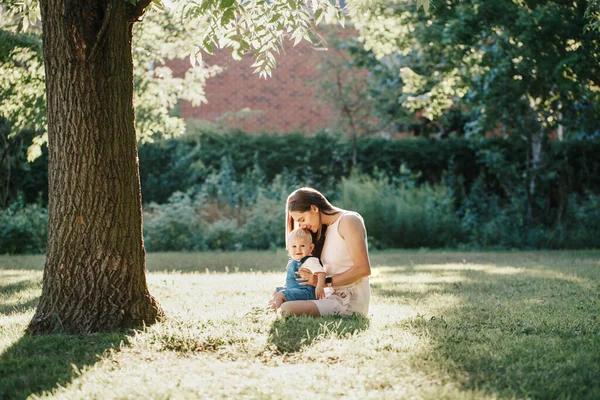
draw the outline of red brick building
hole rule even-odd
[[[302,42],[295,47],[290,44],[286,46],[284,52],[276,56],[277,66],[272,72],[272,76],[266,79],[254,74],[251,66],[254,61],[251,56],[239,61],[234,60],[229,51],[220,51],[215,56],[203,55],[206,65],[217,65],[223,67],[223,72],[207,80],[205,90],[208,103],[195,108],[189,102],[183,102],[180,108],[181,116],[186,119],[190,118],[218,123],[226,127],[237,128],[247,132],[258,132],[281,133],[298,132],[311,133],[329,126],[336,114],[324,101],[319,100],[315,89],[320,72],[319,65],[328,52],[323,50],[317,50],[308,43]],[[189,66],[189,60],[178,60],[171,63],[174,74],[182,74]]]

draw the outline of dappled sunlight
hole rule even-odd
[[[20,398],[41,396],[65,399],[101,398],[258,398],[300,397],[312,392],[317,398],[342,397],[371,398],[428,398],[477,399],[543,397],[547,386],[572,385],[570,389],[592,385],[597,376],[598,313],[597,258],[580,256],[569,263],[566,258],[546,269],[542,265],[552,258],[526,254],[524,262],[505,260],[503,255],[476,254],[480,262],[463,262],[455,255],[411,254],[402,253],[403,264],[383,263],[372,268],[370,313],[368,317],[280,318],[264,309],[275,287],[283,284],[286,272],[237,272],[220,268],[185,272],[148,272],[149,290],[168,314],[165,320],[125,334],[107,333],[84,336],[51,335],[45,338],[23,335],[34,311],[27,303],[36,300],[41,288],[41,271],[0,270],[0,306],[8,312],[0,314],[0,361],[4,372],[12,394],[20,392]],[[176,253],[171,264],[164,254],[164,265],[176,265],[180,255]]]
[[[22,272],[26,270],[33,270],[42,271],[44,267],[45,259],[45,255],[0,255],[0,271],[4,270],[9,271],[13,270]]]
[[[265,306],[276,286],[282,285],[285,277],[279,273],[212,273],[177,274],[153,273],[148,274],[149,291],[156,297],[168,316],[180,318],[220,318],[243,315],[251,311],[253,307]]]
[[[34,314],[32,313],[16,313],[8,315],[0,314],[0,357],[4,354],[7,349],[23,337],[25,333],[24,326],[26,326]]]
[[[488,264],[456,263],[448,263],[446,264],[419,264],[408,267],[395,267],[385,266],[375,267],[373,277],[384,279],[389,279],[390,274],[394,276],[393,280],[417,283],[451,282],[459,280],[463,283],[476,276],[473,272],[484,275],[501,276],[518,276],[549,279],[555,279],[575,282],[581,284],[589,282],[589,280],[574,274],[570,274],[559,270],[548,268],[516,267],[508,265]],[[429,274],[423,274],[423,272],[429,272]]]
[[[29,281],[41,281],[43,276],[42,271],[30,271],[10,269],[5,269],[7,270],[0,269],[0,287],[24,282]]]
[[[405,272],[409,271],[409,267],[403,266],[375,265],[377,266],[372,266],[371,275],[373,277],[378,277],[382,275],[392,274]]]
[[[399,321],[415,317],[419,314],[419,308],[411,305],[401,305],[394,303],[386,303],[378,301],[371,305],[370,306],[370,312],[373,316],[374,320],[378,321],[378,325],[392,325]]]
[[[430,274],[413,274],[411,275],[387,277],[385,278],[390,282],[397,282],[411,284],[428,284],[449,283],[453,283],[457,281],[466,282],[471,279],[455,274],[442,276]]]
[[[374,296],[371,307],[371,313],[379,319],[391,323],[425,314],[430,315],[438,315],[458,310],[464,304],[464,300],[458,294],[438,292],[433,292],[424,297],[412,298],[408,296],[395,298],[388,302],[384,297],[382,302],[379,295]]]
[[[17,295],[5,300],[0,297],[0,311],[3,311],[0,314],[9,313],[16,311],[25,311],[30,309],[34,309],[37,305],[40,293],[37,291],[28,291],[24,292],[21,292]]]
[[[11,343],[1,350],[0,363],[2,371],[0,375],[0,398],[5,394],[10,394],[7,398],[22,399],[39,396],[58,387],[66,387],[79,372],[96,363],[108,351],[119,348],[128,342],[128,335],[123,332],[112,332],[100,334],[76,335],[55,334],[51,335],[30,335],[24,334],[25,323],[21,327],[14,326]],[[83,398],[77,394],[73,394],[73,398]]]
[[[433,293],[422,301],[423,306],[421,309],[422,313],[426,313],[429,315],[440,315],[455,312],[461,308],[465,303],[464,299],[460,294],[446,293]]]
[[[213,398],[217,394],[217,398],[280,398],[284,393],[286,398],[303,398],[309,393],[317,398],[342,397],[363,398],[373,398],[375,391],[378,398],[418,398],[422,393],[422,388],[432,387],[432,376],[409,365],[399,353],[389,357],[380,366],[382,373],[376,374],[353,363],[345,363],[344,358],[332,359],[321,353],[305,354],[305,362],[310,362],[310,368],[304,363],[295,363],[293,358],[281,356],[265,365],[250,359],[231,360],[221,359],[217,356],[203,355],[184,359],[174,354],[162,353],[160,357],[140,359],[134,355],[124,352],[111,361],[107,360],[88,369],[66,387],[59,389],[53,393],[60,398],[75,398],[74,393],[83,396],[102,392],[106,399],[146,397],[150,386],[153,398],[170,398],[182,393],[188,398]],[[445,393],[453,393],[458,399],[459,390],[448,387]],[[120,367],[109,369],[111,363]],[[121,369],[129,371],[126,376]],[[352,377],[343,380],[339,377]]]
[[[429,293],[440,292],[446,290],[450,287],[448,284],[434,283],[409,283],[401,281],[394,281],[390,280],[381,284],[376,283],[372,285],[372,291],[384,299],[391,298],[397,298],[406,297],[411,298],[416,294],[420,298]]]
[[[28,271],[6,271],[0,270],[0,330],[5,321],[12,316],[30,312],[37,306],[42,287],[42,278],[41,273],[36,272],[32,273]]]
[[[391,273],[388,271],[394,270],[387,267],[378,267],[371,281],[372,288],[374,293],[384,298],[410,296],[416,294],[424,294],[449,290],[463,284],[474,282],[471,278],[466,276],[459,271],[437,272],[431,271],[431,273],[417,272],[416,266],[411,272]]]
[[[519,267],[515,267],[507,265],[477,264],[444,264],[442,265],[420,265],[413,267],[417,271],[433,271],[437,272],[452,271],[474,271],[486,273],[492,275],[524,275],[534,277],[553,279],[570,280],[576,282],[583,283],[585,279],[575,276],[566,274],[560,271],[549,269]]]
[[[0,314],[0,328],[4,330],[8,330],[11,325],[19,325],[24,326],[30,321],[33,316],[33,310],[26,312]]]

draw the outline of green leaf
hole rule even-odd
[[[152,5],[157,9],[163,11],[166,9],[164,4],[163,4],[162,0],[152,0]]]
[[[316,25],[317,24],[319,24],[322,19],[323,15],[323,10],[324,9],[320,8],[315,12],[314,16]]]
[[[421,7],[423,7],[423,10],[426,12],[424,13],[428,13],[430,5],[430,0],[417,0],[417,10]]]
[[[294,0],[288,0],[288,5],[289,3],[290,8],[295,9],[295,10],[300,8],[300,5],[298,1]]]
[[[221,0],[221,2],[219,6],[222,9],[226,9],[232,7],[233,3],[234,5],[235,0]]]
[[[221,26],[225,26],[226,25],[235,19],[235,12],[233,8],[228,8],[224,13],[221,19]]]
[[[275,13],[269,22],[269,24],[271,24],[277,21],[281,16],[281,14],[277,13]]]

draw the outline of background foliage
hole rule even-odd
[[[342,137],[322,133],[311,136],[296,135],[278,136],[203,131],[189,133],[179,138],[159,140],[140,147],[140,166],[144,204],[144,231],[146,248],[151,251],[218,249],[222,250],[265,249],[283,247],[284,206],[287,195],[298,186],[310,185],[322,191],[338,206],[359,211],[365,219],[373,248],[408,247],[543,248],[587,248],[600,246],[600,162],[596,156],[600,150],[600,140],[574,140],[548,144],[548,158],[540,172],[543,178],[538,188],[537,206],[540,210],[533,218],[529,213],[526,189],[526,145],[517,146],[504,139],[489,140],[416,138],[398,141],[378,138],[358,139],[358,166],[352,168],[352,144]],[[46,234],[37,221],[44,218],[44,185],[39,186],[39,195],[33,196],[31,182],[37,182],[31,177],[46,174],[42,158],[30,165],[31,171],[15,171],[16,193],[29,193],[3,212],[2,229],[31,231],[31,244],[19,247],[1,246],[9,252],[35,252],[43,249],[38,238]],[[26,224],[10,222],[15,218],[32,220]],[[18,240],[29,243],[24,233]]]
[[[150,250],[263,249],[282,246],[283,204],[288,193],[299,186],[314,186],[336,204],[364,214],[373,247],[581,248],[599,246],[600,162],[596,156],[600,149],[600,39],[598,1],[432,1],[427,14],[417,10],[414,2],[371,0],[357,3],[343,14],[337,8],[320,2],[311,14],[294,6],[295,2],[276,2],[265,16],[275,31],[294,19],[306,22],[290,34],[294,40],[311,39],[308,25],[317,19],[342,20],[348,15],[359,36],[341,35],[333,44],[339,57],[324,59],[320,95],[329,100],[341,120],[336,133],[264,135],[208,130],[188,120],[187,131],[177,112],[181,98],[197,104],[203,101],[203,84],[220,69],[191,69],[184,77],[174,77],[166,60],[189,56],[194,63],[201,61],[197,49],[231,48],[235,59],[249,49],[257,49],[255,71],[267,76],[282,41],[273,39],[267,47],[258,36],[249,41],[235,33],[266,32],[238,2],[204,2],[200,5],[179,2],[167,13],[150,12],[136,30],[135,53],[136,117],[144,207],[146,247]],[[0,12],[14,17],[2,19],[0,53],[0,167],[2,252],[43,252],[45,208],[47,201],[47,156],[43,146],[45,118],[39,25],[32,7],[21,20],[8,13],[18,2]],[[207,27],[224,35],[219,43],[205,35]],[[203,23],[180,22],[177,16],[186,15]]]

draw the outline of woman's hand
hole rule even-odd
[[[315,287],[317,286],[317,279],[316,275],[313,275],[309,270],[303,269],[301,269],[296,273],[299,277],[296,279],[301,286],[304,286],[309,285]]]

